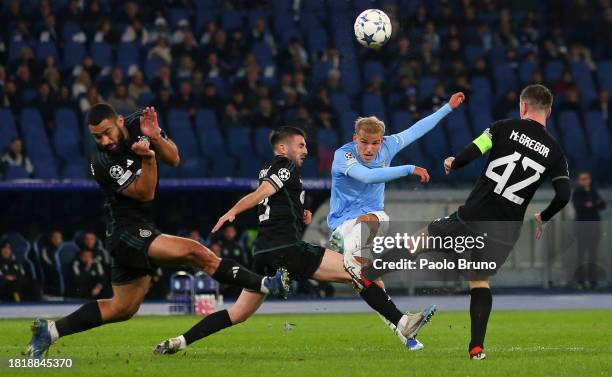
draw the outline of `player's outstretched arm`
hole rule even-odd
[[[257,189],[253,192],[248,194],[242,198],[229,210],[219,219],[212,231],[213,234],[218,231],[226,221],[233,222],[237,215],[253,207],[268,197],[274,194],[277,190],[272,184],[267,181],[263,181]]]
[[[418,121],[409,128],[391,137],[398,137],[400,146],[396,153],[416,140],[420,138],[435,127],[441,120],[453,110],[460,106],[465,99],[465,96],[461,91],[452,95],[449,102],[432,114]]]
[[[421,183],[427,183],[429,180],[429,176],[426,170],[420,167],[412,165],[404,165],[392,167],[388,167],[371,169],[364,166],[359,163],[355,163],[347,170],[346,175],[359,181],[367,184],[374,183],[382,183],[410,175],[415,175],[419,177]]]
[[[544,224],[552,218],[557,213],[565,207],[570,200],[571,192],[569,177],[563,177],[560,179],[553,180],[553,186],[555,191],[555,195],[547,208],[540,213],[535,213],[534,218],[536,222],[536,239],[540,239],[544,230]]]
[[[121,191],[122,194],[135,200],[142,202],[150,201],[154,199],[156,184],[157,186],[157,167],[155,155],[155,152],[149,148],[149,142],[145,140],[142,140],[132,145],[132,150],[142,158],[140,175],[129,184],[126,188]]]
[[[168,138],[162,137],[161,129],[158,123],[156,111],[153,107],[147,107],[143,110],[143,114],[140,118],[140,126],[142,134],[148,137],[158,153],[160,160],[168,165],[175,167],[180,164],[180,158],[178,148],[174,142]]]
[[[444,162],[445,173],[448,175],[451,170],[457,170],[467,165],[479,157],[483,155],[492,148],[492,140],[487,130],[477,138],[460,152],[457,156],[446,158]]]

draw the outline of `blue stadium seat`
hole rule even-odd
[[[428,76],[424,76],[419,80],[419,84],[418,95],[419,100],[422,100],[430,96],[434,93],[434,88],[437,82],[438,82],[437,78],[432,77]]]
[[[377,77],[384,81],[385,79],[385,71],[384,67],[381,62],[377,61],[366,61],[364,65],[363,73],[364,81],[369,84],[375,77]]]
[[[351,110],[340,113],[340,127],[343,139],[349,141],[347,140],[351,140],[354,133],[355,127],[355,122],[358,116],[357,112]]]
[[[127,76],[130,67],[135,66],[140,67],[140,45],[136,42],[123,42],[119,43],[117,53],[117,65],[122,69],[123,73]]]
[[[612,159],[612,146],[609,133],[607,129],[601,112],[594,111],[587,112],[585,121],[587,133],[589,138],[594,157],[598,159],[607,160]]]
[[[326,30],[322,28],[318,28],[316,29],[312,29],[308,30],[307,34],[307,44],[308,50],[310,54],[316,54],[325,51],[328,46],[328,36]]]
[[[140,94],[140,95],[137,100],[137,105],[141,107],[145,107],[151,105],[153,101],[154,101],[156,97],[155,93],[151,92],[147,92]]]
[[[54,56],[56,63],[59,59],[57,58],[59,57],[58,50],[54,42],[50,41],[48,42],[39,42],[36,47],[36,55],[37,59],[41,61],[47,58],[47,56]]]
[[[554,60],[547,63],[545,67],[544,75],[544,79],[545,79],[547,83],[552,83],[560,79],[562,75],[565,68],[563,63],[559,60]]]
[[[185,110],[171,109],[168,113],[168,130],[173,140],[177,145],[180,151],[181,157],[181,162],[179,166],[179,172],[183,178],[194,177],[202,177],[208,175],[204,164],[200,157],[196,138],[190,121],[189,116]]]
[[[170,7],[167,12],[168,22],[171,28],[174,29],[178,27],[178,22],[184,19],[190,21],[191,17],[190,18],[191,12],[187,10],[189,9],[177,7]]]
[[[195,13],[195,35],[199,35],[205,30],[206,26],[209,22],[217,19],[218,14],[216,8],[210,9],[202,9],[198,8],[198,9]],[[213,0],[209,0],[210,2],[215,1]],[[199,0],[196,5],[200,3]]]
[[[65,69],[69,69],[77,65],[81,64],[86,53],[86,48],[84,43],[83,43],[69,41],[65,43],[63,54],[63,58],[62,65]]]
[[[476,93],[482,94],[480,93],[487,94],[489,97],[492,93],[491,84],[488,78],[486,77],[481,76],[477,76],[471,79],[472,90]]]
[[[159,70],[161,68],[165,65],[165,63],[162,59],[158,58],[152,58],[150,59],[146,59],[144,65],[144,74],[146,79],[150,81],[156,77]]]
[[[231,155],[238,159],[238,167],[237,174],[239,177],[252,178],[256,178],[261,167],[261,161],[257,159],[253,150],[251,142],[251,129],[244,127],[233,127],[228,130],[228,148]]]
[[[490,112],[492,107],[492,99],[491,94],[480,92],[476,92],[467,97],[467,106],[472,117],[477,116],[475,115],[484,111]]]
[[[19,57],[20,52],[23,47],[27,47],[28,45],[27,43],[21,40],[15,40],[11,38],[10,42],[9,43],[9,49],[8,47],[9,54],[8,59],[9,57],[9,62],[11,62],[15,60]]]
[[[275,65],[275,62],[273,52],[269,44],[264,41],[259,41],[254,43],[251,51],[255,56],[258,64],[264,67],[266,66]]]
[[[584,107],[588,106],[597,96],[594,82],[592,77],[591,72],[586,63],[573,63],[571,66],[572,75],[579,89],[580,93],[580,98],[581,102]]]
[[[28,173],[24,167],[20,165],[21,166],[6,165],[4,175],[6,180],[10,180],[25,179],[29,178],[29,174]]]
[[[37,273],[35,265],[29,256],[32,246],[30,242],[18,232],[9,232],[0,236],[0,242],[8,241],[11,245],[13,252],[13,257],[23,266],[25,271],[29,278],[37,279]]]
[[[358,67],[354,65],[344,64],[340,67],[341,73],[341,84],[346,93],[351,96],[354,96],[361,92],[362,88]]]
[[[339,144],[338,136],[335,130],[326,128],[317,130],[317,142],[319,146],[332,151],[338,148]]]
[[[612,93],[612,61],[600,61],[597,65],[597,77],[600,87]]]
[[[61,174],[61,179],[86,179],[89,173],[89,167],[86,161],[82,158],[76,158],[63,166]]]
[[[468,44],[465,48],[465,55],[469,65],[473,65],[475,61],[479,58],[484,55],[484,50],[482,46],[480,45]]]
[[[215,177],[231,176],[234,175],[234,161],[229,157],[225,147],[225,143],[217,125],[216,117],[214,113],[208,110],[198,110],[196,114],[195,127],[197,137],[203,154],[210,161],[210,174]]]
[[[70,281],[72,265],[80,250],[77,244],[73,241],[69,241],[61,244],[58,248],[55,255],[55,261],[56,267],[60,275],[60,295],[66,295],[71,287]]]
[[[14,117],[12,111],[8,108],[1,107],[0,110],[0,154],[3,154],[9,147],[11,140],[17,137],[17,131]]]
[[[397,111],[392,114],[390,131],[386,134],[394,133],[398,133],[403,131],[410,127],[413,123],[413,121],[411,113],[407,111]]]
[[[326,82],[328,73],[331,67],[329,63],[322,61],[317,61],[313,63],[312,74],[312,80],[314,85],[316,86],[325,82]]]
[[[105,42],[93,42],[90,48],[90,51],[92,58],[96,64],[101,68],[110,67],[114,65],[113,63],[112,52],[111,47]]]
[[[490,126],[493,121],[493,116],[492,118],[490,107],[484,107],[476,112],[471,112],[472,120],[472,128],[471,126],[472,131],[475,135],[479,135],[483,131]]]
[[[558,124],[560,133],[563,140],[563,147],[565,152],[569,158],[570,170],[583,169],[587,169],[591,166],[590,159],[590,155],[587,142],[579,119],[576,113],[572,111],[564,111],[560,113]]]
[[[369,116],[374,115],[386,123],[386,114],[384,102],[382,96],[374,94],[369,93],[362,96],[362,112],[364,116]]]
[[[450,142],[451,150],[456,153],[460,151],[474,139],[474,136],[470,127],[468,121],[464,108],[458,108],[449,114],[447,118],[448,122],[446,126],[448,133]]]
[[[300,14],[300,29],[306,34],[309,30],[313,30],[321,28],[321,24],[320,20],[318,16],[314,10],[303,10]],[[307,3],[312,3],[311,1]],[[323,14],[325,11],[323,9]]]
[[[222,29],[227,30],[231,30],[237,28],[242,28],[242,21],[243,13],[239,11],[232,10],[228,10],[223,12],[221,16],[221,25]]]
[[[255,153],[261,158],[266,160],[272,158],[272,152],[270,143],[269,139],[272,129],[268,128],[259,128],[254,130],[254,145]]]
[[[349,97],[346,94],[342,93],[334,93],[330,95],[330,100],[334,110],[340,114],[344,112],[350,111],[352,110]]]
[[[81,26],[79,24],[72,22],[67,22],[62,25],[61,32],[62,38],[65,44],[68,44],[69,42],[73,42],[73,40],[74,36],[82,32]]]
[[[76,158],[80,158],[82,156],[81,149],[81,135],[77,118],[73,110],[69,108],[60,108],[56,110],[55,117],[55,121],[56,127],[53,136],[53,142],[56,153],[62,163],[66,164]]]
[[[440,124],[435,127],[429,132],[421,138],[424,148],[424,152],[431,157],[438,161],[442,158],[445,158],[450,155],[449,152],[449,146],[443,129],[445,125]],[[423,117],[430,115],[428,114],[422,114]]]
[[[504,95],[508,90],[517,90],[517,83],[516,76],[513,70],[507,62],[501,62],[497,64],[493,68],[496,90],[496,94],[500,96]]]
[[[50,147],[40,114],[38,110],[34,108],[25,108],[21,114],[21,123],[28,126],[22,127],[25,148],[34,166],[36,178],[53,179],[57,179],[57,168],[55,159]]]
[[[527,85],[532,82],[532,77],[537,68],[537,64],[533,62],[524,61],[520,64],[519,71],[519,78],[521,85]]]
[[[303,164],[300,168],[300,173],[301,177],[310,178],[315,178],[319,176],[318,172],[317,161],[314,155],[316,154],[309,150],[309,156],[304,160]]]

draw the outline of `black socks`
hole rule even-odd
[[[223,258],[218,267],[211,277],[219,282],[223,284],[228,284],[238,286],[242,288],[246,288],[257,292],[261,292],[261,287],[263,276],[254,273],[232,260]]]
[[[227,310],[221,310],[213,313],[207,316],[182,335],[183,336],[187,345],[217,332],[225,328],[232,326],[231,320]]]
[[[102,319],[100,310],[97,301],[93,301],[85,304],[75,311],[67,316],[55,321],[55,324],[59,337],[65,336],[76,333],[88,330],[102,325]]]
[[[488,321],[492,306],[492,295],[489,288],[474,288],[470,290],[471,298],[470,306],[471,328],[471,339],[468,351],[470,351],[473,347],[478,346],[484,349],[484,340]]]
[[[370,286],[364,289],[359,293],[363,300],[373,309],[385,317],[388,321],[397,326],[398,323],[404,314],[398,310],[396,306],[384,290],[373,282],[372,282]]]

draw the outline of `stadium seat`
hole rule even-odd
[[[73,39],[75,36],[82,32],[81,26],[79,24],[72,22],[67,22],[63,24],[61,28],[61,32],[62,38],[65,44],[67,44],[71,42],[74,42]]]
[[[180,151],[181,157],[181,162],[178,168],[182,178],[199,177],[207,176],[207,170],[200,156],[197,143],[189,116],[185,110],[171,109],[168,113],[168,130],[173,140],[177,145]]]
[[[601,88],[606,90],[612,93],[612,61],[602,61],[597,63],[597,76],[598,82]]]
[[[190,13],[187,8],[174,7],[170,7],[167,12],[169,26],[173,29],[177,28],[179,21],[185,19],[191,21]]]
[[[469,65],[473,65],[475,61],[479,58],[484,55],[484,50],[481,45],[468,44],[465,48],[465,55]]]
[[[317,144],[321,147],[325,148],[326,150],[330,150],[332,151],[338,148],[339,144],[339,140],[336,130],[325,128],[317,130]]]
[[[238,168],[236,173],[239,177],[250,178],[257,178],[259,170],[261,169],[261,162],[255,155],[251,142],[251,129],[244,127],[233,127],[227,130],[228,152],[238,160]]]
[[[93,42],[90,48],[90,53],[93,59],[97,66],[98,66],[102,69],[108,67],[112,67],[113,65],[112,51],[110,46],[105,42]]]
[[[69,108],[60,108],[56,110],[55,117],[55,125],[56,125],[53,136],[53,142],[56,153],[62,163],[67,164],[73,160],[81,157],[81,136],[77,118],[73,110]]]
[[[0,243],[7,241],[10,243],[13,251],[13,256],[23,267],[28,277],[37,280],[38,276],[35,264],[30,257],[30,252],[32,249],[31,243],[21,234],[17,232],[9,232],[0,236]]]
[[[39,42],[36,47],[36,56],[39,61],[42,61],[48,57],[46,56],[50,56],[54,57],[56,62],[59,61],[59,57],[58,50],[54,42],[48,41],[50,42]]]
[[[165,63],[162,59],[158,58],[149,58],[151,59],[146,59],[144,65],[144,74],[146,79],[150,81],[151,80],[152,80],[156,77],[159,70],[161,68],[165,65]]]
[[[591,111],[586,113],[586,118],[585,122],[587,134],[588,135],[594,158],[602,160],[608,160],[612,159],[612,144],[610,139],[610,135],[605,125],[605,122],[601,113],[597,111]]]
[[[123,42],[119,43],[117,51],[117,64],[122,70],[124,75],[128,76],[129,69],[133,66],[138,67],[140,66],[140,45],[136,42]]]
[[[562,75],[565,68],[563,63],[559,60],[552,60],[546,64],[544,73],[544,77],[547,83],[553,83],[561,78]]]
[[[386,123],[386,112],[384,102],[382,96],[374,94],[365,94],[362,98],[362,112],[364,116],[369,116],[374,115]]]
[[[217,125],[215,114],[208,110],[198,110],[195,124],[196,132],[203,154],[209,162],[211,176],[216,177],[224,177],[234,175],[235,169],[235,162],[228,154],[225,145],[224,139]]]
[[[500,62],[493,67],[494,76],[497,96],[500,97],[510,90],[517,90],[517,82],[515,73],[508,63],[504,62]]]
[[[340,113],[340,127],[343,139],[347,141],[351,140],[354,133],[355,127],[355,122],[358,116],[357,112],[351,110]]]
[[[586,138],[579,119],[577,115],[574,111],[564,111],[560,113],[558,123],[560,133],[563,140],[563,147],[565,152],[569,158],[570,170],[581,169],[587,169],[591,166],[590,159],[590,155]]]
[[[77,65],[81,64],[86,53],[86,48],[84,43],[69,41],[65,43],[63,54],[63,58],[62,65],[65,69],[69,69]]]
[[[485,94],[489,96],[493,93],[489,79],[486,77],[480,76],[476,76],[471,80],[472,90],[476,93],[481,94]]]
[[[322,28],[315,29],[309,29],[306,35],[307,37],[307,44],[308,50],[311,55],[315,55],[319,53],[324,52],[328,46],[328,36],[326,30]]]
[[[77,244],[73,241],[61,243],[55,254],[55,263],[60,276],[60,295],[64,296],[68,294],[71,288],[71,277],[72,265],[80,250]]]
[[[273,52],[269,44],[264,41],[258,41],[253,44],[251,51],[255,56],[258,64],[264,67],[276,64],[275,63]]]
[[[327,80],[327,76],[329,71],[331,67],[328,62],[321,61],[317,61],[313,63],[312,74],[312,81],[315,86],[319,85],[323,83]]]
[[[11,140],[17,137],[17,131],[15,123],[15,119],[11,110],[7,108],[2,107],[0,110],[0,154],[6,152],[9,147]]]
[[[34,174],[36,178],[53,179],[57,179],[57,171],[56,162],[49,143],[43,124],[42,119],[38,110],[34,108],[26,108],[22,111],[21,118],[22,130],[24,141],[25,149],[31,160],[35,170]]]
[[[243,15],[242,12],[233,10],[223,11],[221,18],[221,27],[225,30],[231,30],[237,28],[242,28],[242,19]]]
[[[419,100],[423,100],[430,96],[434,93],[434,88],[437,82],[438,82],[437,78],[432,77],[428,76],[423,76],[419,81],[418,96]]]
[[[349,97],[343,93],[333,93],[330,95],[330,99],[332,106],[337,113],[341,114],[344,112],[350,111],[352,110]]]
[[[351,96],[354,96],[361,92],[362,89],[361,84],[358,67],[353,65],[343,64],[340,69],[341,71],[341,84],[346,93]]]
[[[413,123],[413,121],[411,113],[407,111],[395,111],[392,115],[389,133],[388,131],[387,134],[392,133],[398,133],[403,131],[410,127]]]
[[[11,38],[10,42],[9,43],[9,47],[8,49],[9,53],[8,58],[10,63],[11,62],[15,60],[19,57],[20,52],[23,47],[28,47],[27,43],[21,40],[15,40]]]
[[[363,73],[364,77],[363,81],[367,84],[371,83],[372,79],[379,78],[384,81],[385,79],[385,71],[384,67],[381,62],[377,61],[366,61],[364,65]]]
[[[583,107],[587,107],[597,96],[596,91],[591,72],[586,63],[579,62],[581,63],[572,63],[571,68],[572,75],[578,87],[580,94],[580,99]]]
[[[535,72],[537,68],[537,64],[533,62],[525,61],[524,61],[520,64],[519,71],[519,78],[521,85],[526,85],[532,82],[533,73]]]
[[[254,135],[254,149],[256,154],[262,159],[267,160],[272,158],[272,152],[270,143],[269,139],[270,135],[273,130],[269,128],[258,128],[253,131]]]
[[[470,127],[468,121],[464,108],[458,108],[449,114],[447,117],[448,122],[445,128],[447,129],[449,137],[451,149],[455,154],[462,150],[475,138]]]

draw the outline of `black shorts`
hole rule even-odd
[[[120,226],[114,229],[113,234],[106,239],[108,249],[113,258],[111,277],[111,281],[112,285],[124,285],[147,275],[152,275],[157,268],[148,256],[148,251],[149,247],[155,238],[162,233],[152,224],[140,224],[138,225]]]
[[[462,221],[456,211],[448,216],[435,220],[428,225],[428,235],[445,239],[450,236],[453,240],[455,247],[451,249],[439,248],[434,248],[430,251],[439,251],[452,254],[455,261],[462,259],[473,262],[481,262],[488,263],[488,267],[483,269],[470,269],[460,271],[463,273],[467,273],[471,276],[492,276],[502,267],[513,248],[514,242],[506,242],[488,237],[487,238],[486,223],[482,222],[472,224]],[[470,247],[466,247],[465,241],[467,237],[472,237],[476,242],[470,243]],[[464,242],[463,246],[457,249],[458,242]],[[498,231],[498,225],[494,231]]]
[[[301,280],[305,278],[311,278],[320,265],[325,252],[325,248],[305,242],[300,241],[292,244],[280,246],[258,251],[254,251],[253,271],[266,276],[271,276],[275,274],[277,269],[281,267],[285,268],[289,273],[289,277],[293,280]]]

